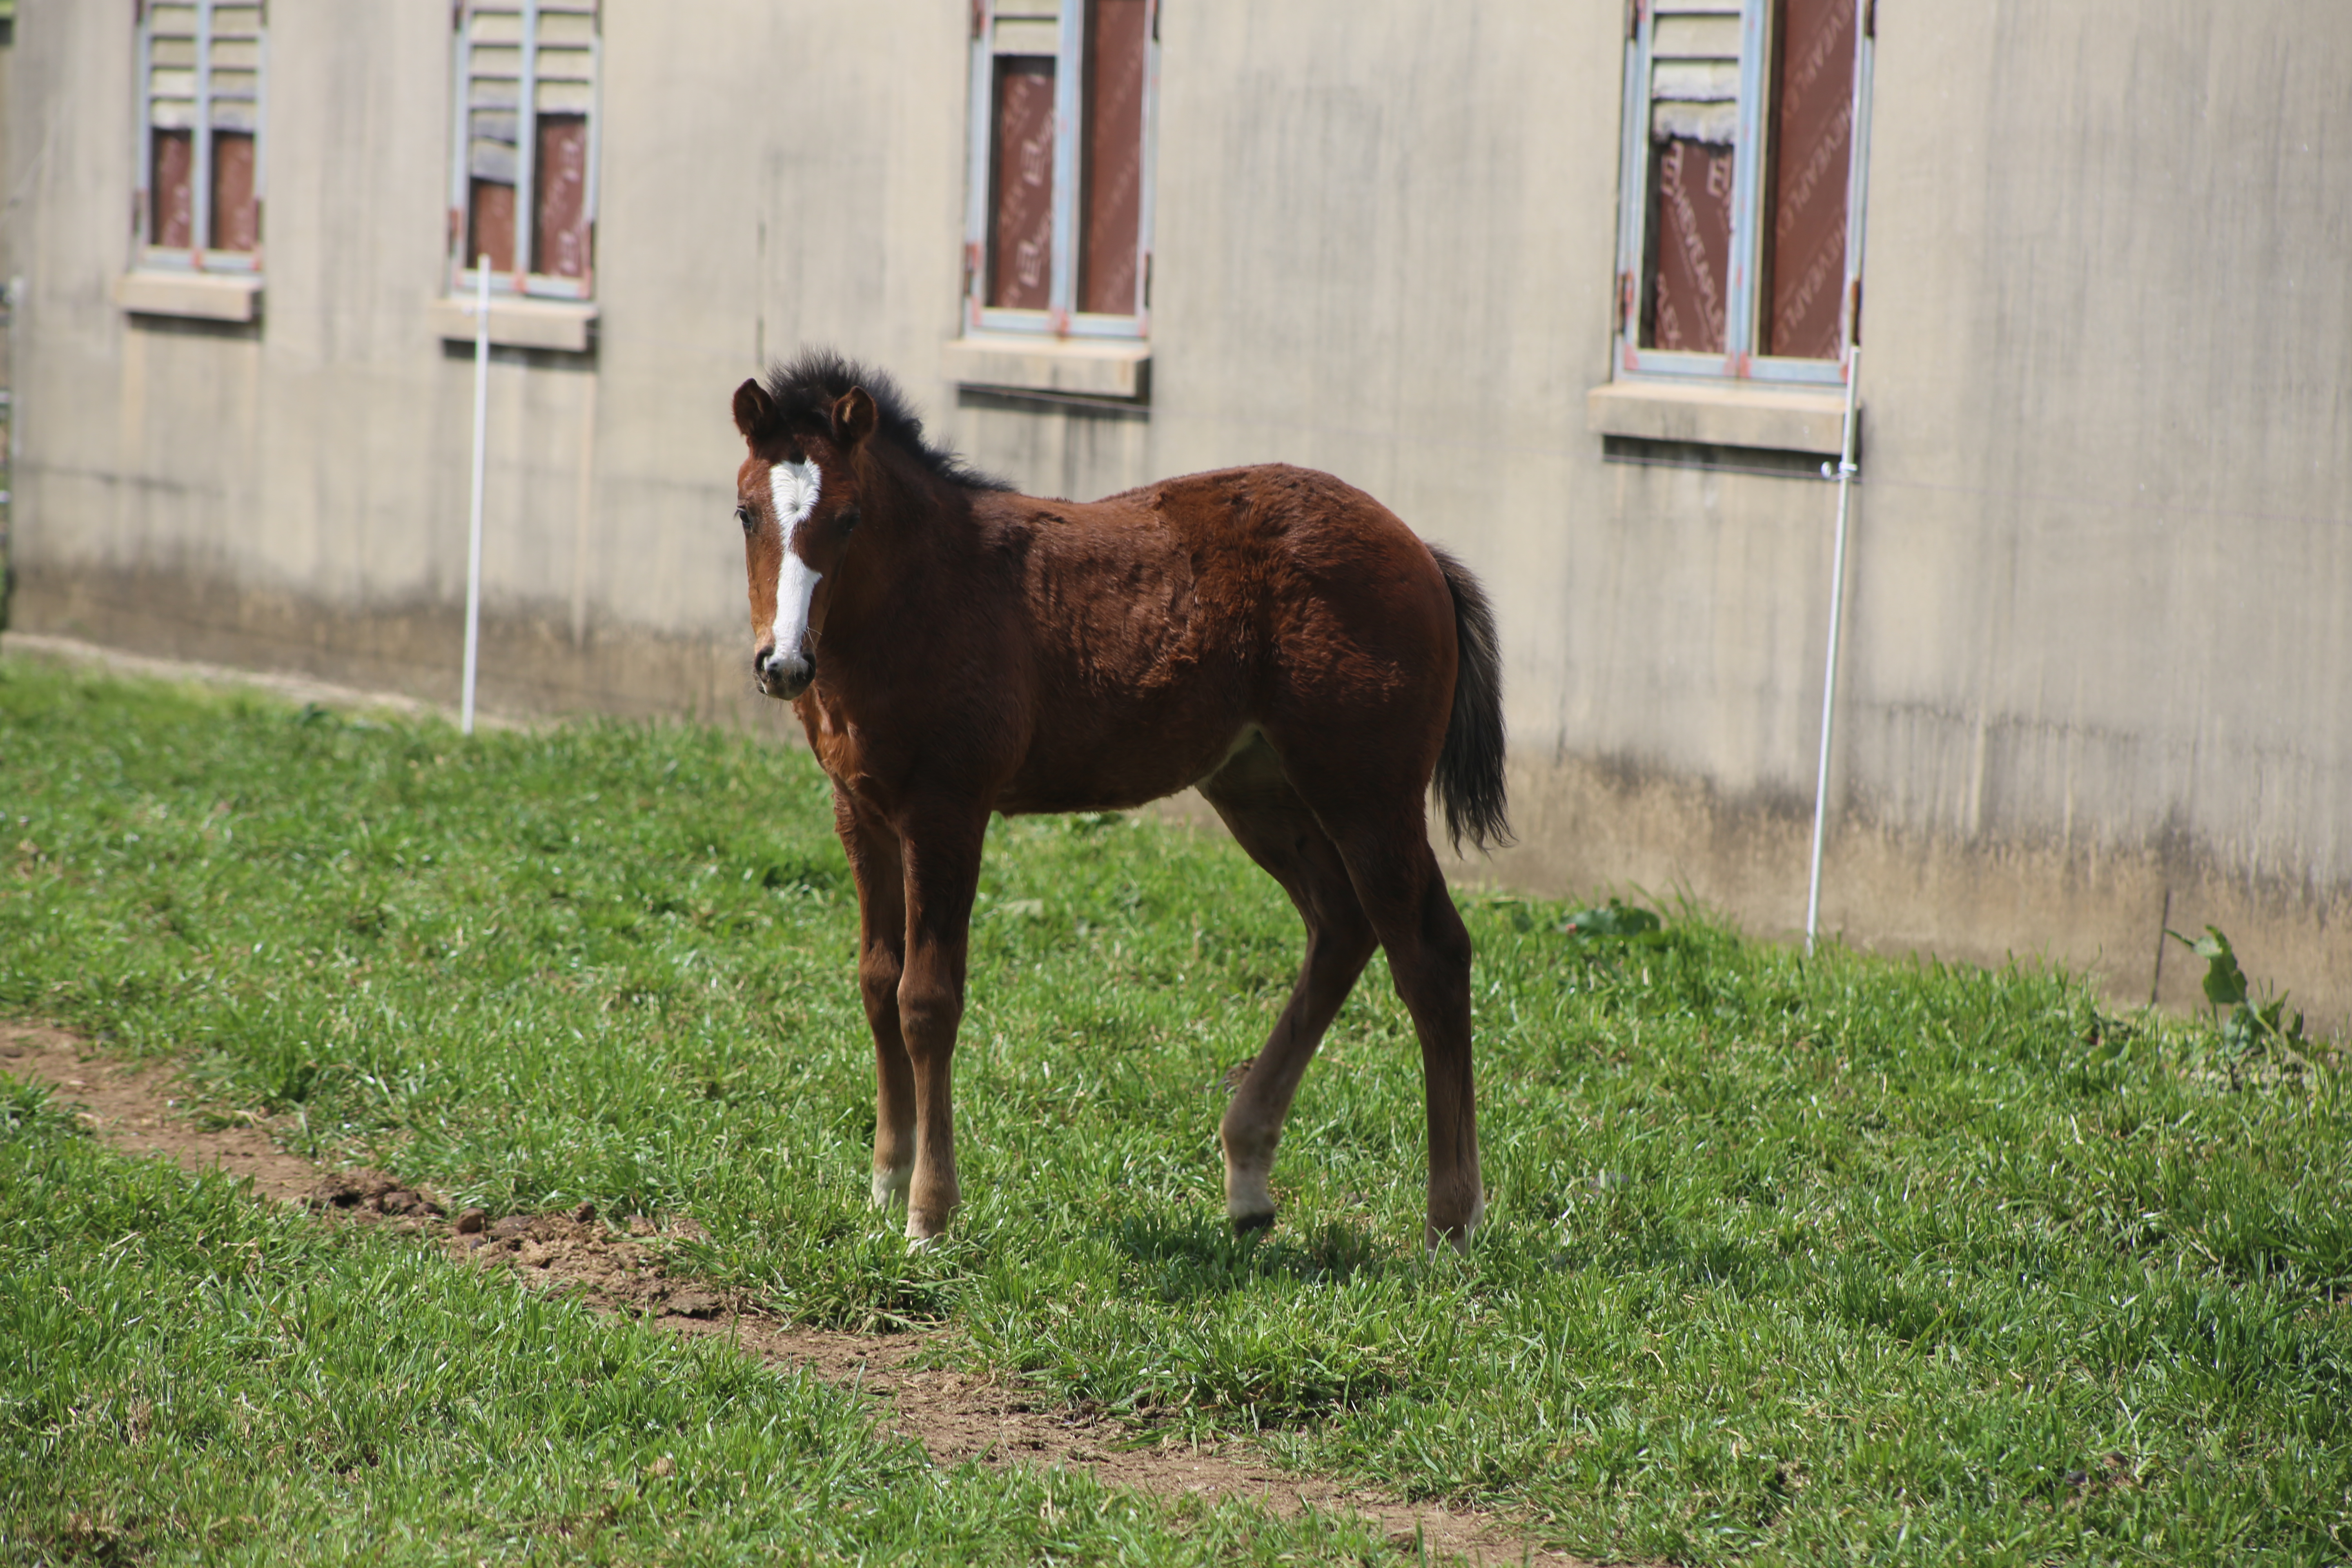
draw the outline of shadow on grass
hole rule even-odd
[[[1316,1285],[1342,1284],[1360,1278],[1381,1279],[1412,1271],[1420,1263],[1368,1226],[1342,1219],[1319,1219],[1302,1234],[1281,1229],[1236,1235],[1223,1219],[1197,1215],[1180,1219],[1142,1215],[1121,1220],[1111,1236],[1116,1248],[1140,1269],[1144,1285],[1161,1303],[1173,1304],[1228,1293],[1260,1279],[1281,1279]]]

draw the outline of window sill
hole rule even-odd
[[[1650,440],[1837,455],[1842,450],[1843,392],[1767,387],[1753,384],[1687,384],[1651,382],[1616,382],[1591,388],[1587,396],[1588,429],[1595,434]]]
[[[944,369],[947,379],[964,385],[1134,400],[1142,398],[1147,388],[1150,350],[1146,341],[1125,339],[1033,338],[1013,333],[972,333],[943,344]]]
[[[236,322],[252,322],[257,317],[263,279],[257,275],[135,270],[118,277],[113,291],[116,303],[127,311],[142,314],[194,318]]]
[[[585,301],[532,300],[494,296],[490,301],[488,339],[494,346],[586,353],[591,348],[599,307]],[[478,336],[472,298],[441,297],[429,301],[428,313],[433,331],[443,340],[470,342]]]

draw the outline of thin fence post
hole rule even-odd
[[[1851,484],[1857,471],[1853,458],[1860,347],[1856,343],[1849,345],[1840,460],[1835,470],[1838,496],[1832,563],[1830,623],[1826,656],[1805,926],[1805,952],[1811,957],[1817,940],[1835,693],[1843,615],[1843,584],[1847,538]]]
[[[468,736],[474,731],[486,464],[489,259],[486,253],[478,258],[478,287],[476,302],[475,374],[470,519],[461,709],[461,731]]]

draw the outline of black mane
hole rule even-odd
[[[784,426],[825,428],[833,403],[854,387],[863,387],[876,404],[878,435],[897,442],[936,477],[966,489],[1004,491],[1013,488],[1007,481],[973,468],[950,448],[929,440],[904,392],[887,373],[858,364],[832,350],[813,348],[770,367],[763,388]]]

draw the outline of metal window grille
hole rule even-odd
[[[138,177],[133,213],[144,267],[253,273],[260,267],[265,163],[263,144],[266,66],[265,6],[248,0],[142,0],[138,18]]]
[[[966,322],[973,329],[1102,337],[1146,336],[1150,303],[1154,126],[1158,58],[1158,0],[976,0],[971,69],[971,119],[965,275]]]
[[[488,256],[493,292],[568,299],[593,298],[597,158],[596,108],[601,49],[596,0],[466,0],[458,13],[455,46],[456,106],[450,217],[452,292],[471,291],[478,258]]]
[[[1618,374],[1838,384],[1860,297],[1873,0],[1633,0],[1626,50],[1616,338]]]

